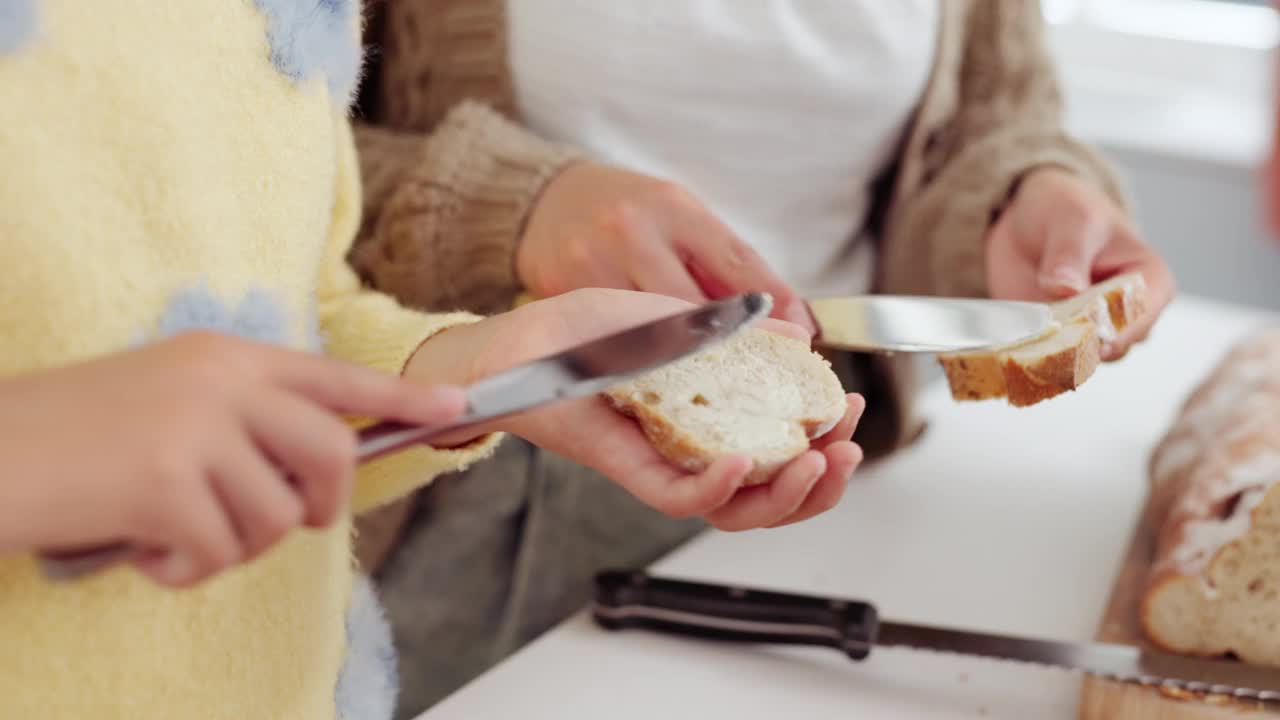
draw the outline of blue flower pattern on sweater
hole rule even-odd
[[[194,286],[176,291],[170,298],[157,324],[153,337],[160,339],[170,338],[183,332],[195,330],[207,330],[226,333],[264,343],[286,345],[290,339],[290,325],[286,308],[276,295],[260,288],[251,288],[235,307],[231,307],[214,293],[204,281]]]
[[[254,0],[255,4],[267,19],[272,64],[283,74],[295,82],[305,82],[318,74],[324,74],[333,102],[349,103],[358,81],[362,57],[360,40],[355,30],[356,0]]]
[[[271,62],[278,71],[296,83],[304,83],[319,75],[323,75],[331,98],[344,107],[352,100],[359,79],[362,61],[362,50],[356,24],[357,0],[251,0],[266,19]],[[37,0],[0,0],[0,55],[18,51],[30,45],[37,33],[38,15]]]
[[[260,288],[250,288],[234,309],[214,293],[204,280],[192,286],[175,291],[170,297],[155,327],[147,336],[157,339],[169,338],[186,331],[203,330],[221,332],[260,342],[278,345],[289,345],[291,324],[286,306],[274,292]],[[317,307],[311,305],[304,320],[306,338],[305,349],[317,352],[324,351],[325,340],[320,330]]]
[[[37,24],[36,0],[0,0],[0,55],[20,50],[31,42],[36,32]]]

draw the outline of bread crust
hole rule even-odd
[[[981,401],[1001,398],[1006,396],[1007,388],[1000,356],[993,354],[966,356],[940,356],[939,361],[947,378],[953,397],[962,401]]]
[[[1204,657],[1232,656],[1248,663],[1280,667],[1280,629],[1265,622],[1254,628],[1246,613],[1236,612],[1250,604],[1249,596],[1255,596],[1259,608],[1276,604],[1277,582],[1259,569],[1256,573],[1241,568],[1271,564],[1280,556],[1280,539],[1273,519],[1280,516],[1280,487],[1272,486],[1265,494],[1260,504],[1248,513],[1250,530],[1240,537],[1225,543],[1212,552],[1202,572],[1184,575],[1175,567],[1163,564],[1154,567],[1139,605],[1139,623],[1145,636],[1152,646],[1165,652]],[[1187,621],[1180,628],[1169,623],[1168,618],[1173,612]],[[1241,625],[1250,627],[1245,633],[1229,629]],[[1231,600],[1218,600],[1228,594]]]
[[[1258,332],[1231,350],[1193,391],[1179,409],[1175,421],[1150,456],[1147,468],[1151,486],[1148,511],[1158,520],[1156,548],[1139,609],[1140,627],[1150,643],[1168,652],[1216,657],[1230,652],[1245,662],[1280,666],[1280,327]]]
[[[1001,367],[1003,380],[1008,402],[1015,407],[1026,407],[1079,387],[1091,376],[1100,362],[1100,343],[1096,330],[1088,326],[1079,342],[1040,356],[1032,363],[1021,362],[1012,357],[1006,356]]]
[[[605,399],[616,411],[635,420],[652,447],[670,462],[690,472],[702,472],[734,446],[733,453],[750,456],[754,466],[744,481],[747,486],[768,483],[785,465],[809,449],[811,440],[829,433],[848,410],[844,390],[829,361],[800,341],[753,328],[724,346],[707,351],[721,354],[695,357],[603,393]],[[770,367],[769,375],[782,374],[783,384],[794,384],[791,404],[765,406],[766,412],[754,414],[761,406],[734,407],[734,401],[754,394],[760,387],[750,387],[753,378],[736,359],[742,353],[754,353],[757,361]],[[730,426],[734,441],[726,446],[725,435],[690,426],[688,416],[682,426],[677,410],[662,401],[663,396],[672,396],[698,389],[697,399],[709,409],[713,404],[724,403],[714,411]],[[741,435],[743,417],[764,418],[764,434]],[[697,360],[709,358],[709,364],[698,365]],[[720,397],[705,388],[716,387]],[[771,389],[763,393],[774,400]],[[702,398],[703,391],[712,399]]]
[[[1049,334],[1026,343],[986,351],[940,354],[938,360],[946,376],[952,396],[956,401],[980,401],[1004,398],[1014,407],[1026,407],[1079,388],[1091,377],[1101,362],[1101,349],[1104,339],[1127,328],[1145,309],[1145,286],[1140,275],[1126,274],[1095,286],[1077,297],[1057,303],[1053,308],[1058,324]]]
[[[716,459],[689,434],[683,432],[661,412],[657,411],[631,394],[606,394],[606,400],[620,413],[636,420],[646,438],[659,454],[683,469],[693,473],[700,473],[707,469]],[[770,461],[757,457],[752,469],[744,481],[745,486],[765,484],[791,459],[806,451],[810,445],[806,442],[794,445],[778,459]]]

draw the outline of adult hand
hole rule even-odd
[[[676,184],[608,166],[585,162],[568,167],[547,185],[531,215],[516,252],[516,270],[522,282],[536,297],[550,297],[576,289],[595,287],[646,291],[698,303],[747,291],[767,291],[774,299],[774,317],[800,325],[812,334],[814,324],[793,290],[773,273],[760,256],[711,213],[695,196]]]
[[[1145,339],[1157,318],[1175,295],[1174,279],[1164,260],[1140,238],[1127,218],[1102,192],[1079,177],[1062,170],[1048,168],[1032,171],[1024,181],[987,235],[986,260],[991,296],[1003,299],[1053,301],[1074,295],[1092,284],[1118,274],[1134,271],[1142,273],[1148,288],[1146,313],[1102,349],[1103,359],[1112,360],[1122,357],[1134,343]]]
[[[700,516],[722,530],[739,530],[780,525],[808,518],[835,505],[863,454],[850,439],[865,404],[859,396],[850,395],[846,415],[833,431],[812,443],[810,449],[779,471],[768,485],[742,487],[752,462],[746,457],[725,457],[701,473],[690,473],[667,462],[650,444],[636,423],[595,398],[566,402],[496,423],[493,429],[507,431],[603,473],[647,505],[673,517]],[[451,382],[465,385],[518,364],[625,327],[690,309],[685,301],[658,295],[619,290],[587,289],[562,294],[471,325],[451,328],[425,343],[408,366],[407,376],[433,383]],[[804,331],[789,323],[767,319],[764,328],[806,340]]]

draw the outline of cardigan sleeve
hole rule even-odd
[[[1073,172],[1096,184],[1122,208],[1127,210],[1127,201],[1115,175],[1095,152],[1067,134],[1062,123],[1062,101],[1055,68],[1045,46],[1043,18],[1036,0],[1004,0],[973,3],[962,30],[954,114],[932,130],[923,148],[923,169],[919,187],[902,202],[884,272],[887,286],[895,292],[952,296],[987,296],[985,244],[988,229],[1022,177],[1035,168],[1053,166]]]
[[[573,150],[542,140],[480,102],[465,101],[452,109],[430,133],[403,132],[359,125],[356,136],[366,191],[363,201],[365,221],[349,261],[371,285],[414,307],[436,310],[464,309],[487,314],[508,309],[521,288],[514,267],[515,247],[527,217],[544,185],[577,155]]]

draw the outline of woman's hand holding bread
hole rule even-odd
[[[643,502],[673,517],[700,516],[724,531],[783,525],[815,515],[835,505],[862,455],[850,439],[864,404],[859,396],[846,396],[826,362],[809,350],[806,331],[789,323],[769,319],[761,327],[612,391],[609,397],[572,401],[512,418],[491,429],[510,432],[607,475]],[[683,311],[691,304],[674,298],[631,291],[594,289],[563,293],[472,325],[452,328],[425,343],[410,363],[407,376],[463,384],[621,328]],[[656,404],[643,416],[625,399],[627,392],[669,393],[679,406]]]
[[[1100,190],[1077,176],[1059,169],[1039,169],[1025,176],[1012,198],[988,233],[986,262],[990,294],[995,298],[1053,302],[1079,293],[1091,285],[1122,273],[1139,272],[1145,283],[1145,313],[1100,350],[1104,361],[1122,357],[1133,344],[1145,338],[1158,316],[1172,299],[1176,288],[1172,273],[1159,255],[1141,239],[1123,213]]]

